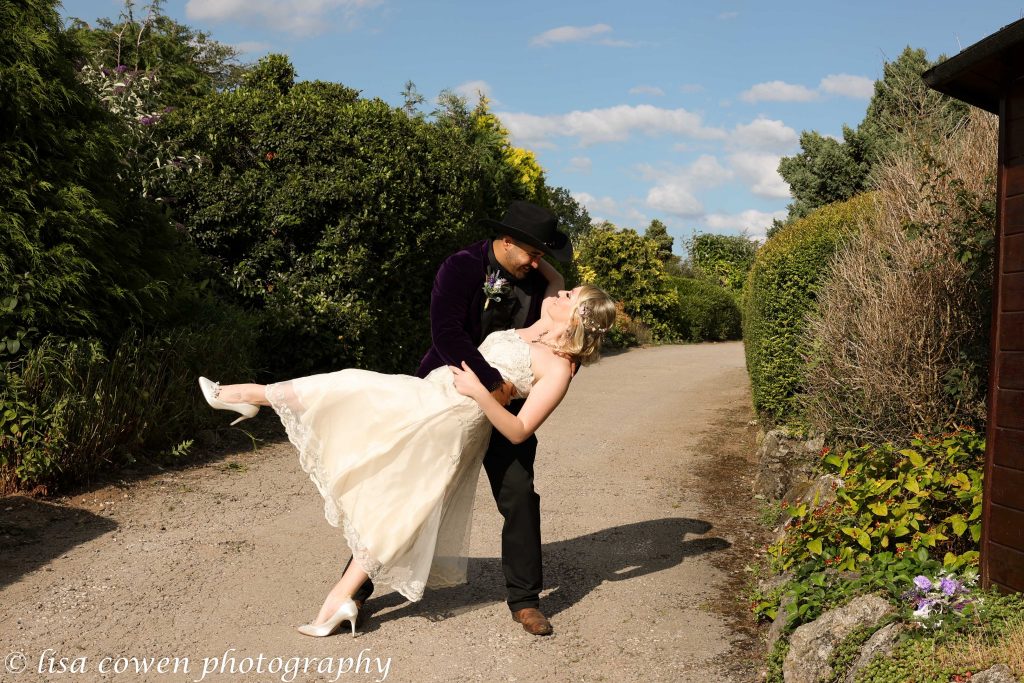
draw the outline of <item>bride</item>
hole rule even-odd
[[[480,464],[493,427],[515,444],[533,434],[564,398],[576,366],[596,361],[603,336],[615,321],[615,303],[598,287],[586,285],[545,298],[538,321],[526,328],[493,332],[479,345],[483,357],[511,383],[518,398],[527,398],[517,416],[511,413],[486,389],[467,364],[439,367],[423,378],[349,369],[267,385],[249,384],[219,385],[203,377],[198,380],[210,407],[240,412],[239,421],[255,415],[260,406],[272,406],[299,452],[300,463],[323,497],[328,523],[341,528],[354,559],[325,599],[316,620],[297,629],[305,635],[328,636],[349,620],[354,636],[358,610],[352,596],[367,578],[388,584],[412,602],[421,599],[425,587],[442,587],[465,583],[471,513]]]

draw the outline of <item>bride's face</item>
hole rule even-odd
[[[577,302],[581,288],[578,287],[572,290],[560,290],[556,295],[546,298],[543,303],[544,311],[553,321],[563,323],[568,323],[570,319]]]

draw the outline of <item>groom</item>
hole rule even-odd
[[[542,260],[545,253],[564,263],[572,259],[572,247],[567,236],[557,230],[558,218],[547,210],[524,201],[512,202],[501,222],[486,218],[482,223],[493,231],[494,237],[470,245],[445,259],[436,276],[431,296],[430,313],[432,344],[415,373],[421,378],[440,365],[460,366],[464,360],[501,403],[506,404],[512,388],[483,358],[477,347],[490,332],[529,326],[538,320],[544,294],[564,288],[564,280],[552,266]],[[514,619],[533,635],[551,635],[552,625],[538,608],[542,579],[539,495],[534,490],[533,482],[537,440],[535,436],[516,446],[494,429],[483,463],[497,507],[504,518],[502,533],[502,563],[507,589],[507,603]],[[372,594],[373,584],[369,581],[352,597],[361,604]],[[507,409],[517,415],[525,401],[512,400]]]

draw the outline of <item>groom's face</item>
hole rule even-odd
[[[537,268],[540,260],[543,256],[543,251],[532,246],[506,236],[501,239],[502,249],[502,254],[496,254],[503,267],[517,279],[523,279],[533,269]]]

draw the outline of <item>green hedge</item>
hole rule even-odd
[[[741,313],[734,296],[722,287],[705,281],[680,277],[673,279],[672,283],[678,295],[677,315],[674,324],[681,340],[692,342],[733,340],[741,338]]]
[[[250,73],[243,88],[218,94],[169,115],[159,124],[183,158],[201,157],[202,163],[163,188],[175,216],[199,248],[219,263],[222,276],[246,307],[266,315],[262,345],[268,352],[265,365],[275,377],[352,366],[409,373],[430,343],[426,312],[434,274],[445,257],[465,244],[489,234],[477,224],[485,216],[499,216],[509,199],[524,198],[525,189],[517,185],[502,157],[501,141],[478,130],[473,113],[454,102],[432,122],[377,100],[360,99],[357,92],[340,84],[321,82],[293,83],[294,72],[285,58],[271,54]]]
[[[743,291],[743,331],[747,368],[751,379],[754,407],[761,416],[775,423],[795,417],[794,396],[800,387],[805,353],[801,340],[807,314],[815,305],[819,282],[840,245],[856,231],[859,219],[866,214],[873,200],[871,195],[861,195],[848,201],[825,206],[781,229],[758,252]]]

